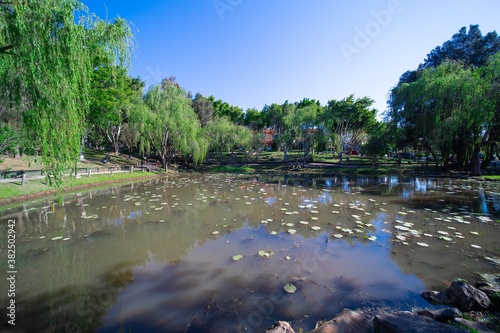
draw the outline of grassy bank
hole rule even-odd
[[[67,177],[59,189],[49,186],[45,179],[36,179],[27,181],[25,185],[21,185],[21,181],[9,183],[2,183],[0,186],[0,205],[29,200],[33,198],[60,194],[62,192],[97,186],[110,184],[144,180],[159,177],[159,173],[137,171],[133,173],[128,172],[108,174],[95,174],[90,177],[84,176],[80,178],[73,178]]]

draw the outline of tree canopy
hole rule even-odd
[[[500,46],[499,39],[496,33],[489,33],[483,38],[477,26],[471,26],[468,35],[464,27],[449,41],[433,50],[423,64],[415,71],[403,74],[398,84],[391,91],[389,119],[395,132],[403,133],[399,138],[399,146],[405,146],[424,151],[436,157],[441,155],[446,168],[451,160],[459,168],[471,168],[473,175],[479,175],[479,152],[486,147],[491,158],[493,144],[498,140],[498,102],[497,88],[498,84],[498,66]]]
[[[143,132],[145,137],[161,158],[164,169],[168,169],[168,165],[174,157],[181,154],[190,155],[195,163],[203,161],[206,155],[208,147],[208,143],[204,138],[200,123],[196,114],[192,108],[189,100],[185,91],[173,82],[163,82],[163,84],[154,86],[149,89],[144,101],[148,107],[143,119],[144,125]]]
[[[7,96],[12,104],[20,107],[25,132],[40,150],[49,181],[58,184],[61,176],[67,167],[75,164],[78,159],[82,133],[85,126],[85,118],[89,108],[91,75],[96,64],[114,64],[117,60],[125,62],[128,58],[131,42],[131,34],[129,26],[122,20],[109,24],[88,13],[85,7],[79,0],[62,0],[46,1],[42,0],[24,1],[14,1],[0,5],[0,25],[1,29],[0,68],[3,96]]]

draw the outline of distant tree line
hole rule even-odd
[[[110,22],[99,19],[77,0],[32,1],[15,1],[0,4],[0,153],[21,154],[39,154],[49,180],[59,184],[63,170],[76,164],[85,146],[106,147],[117,155],[122,151],[139,156],[152,154],[158,157],[166,170],[175,158],[194,164],[204,161],[209,153],[220,155],[225,152],[262,150],[265,128],[274,132],[273,149],[283,152],[283,159],[287,161],[290,150],[302,150],[304,162],[315,151],[328,151],[342,159],[342,152],[356,150],[375,158],[386,154],[410,151],[433,157],[446,167],[470,168],[475,175],[480,172],[480,153],[484,153],[483,163],[487,164],[496,154],[500,135],[500,39],[494,31],[482,36],[478,26],[471,25],[468,33],[464,27],[448,41],[433,50],[417,69],[404,73],[396,86],[391,89],[384,120],[378,120],[372,98],[349,96],[341,100],[332,99],[324,105],[313,99],[266,105],[260,110],[254,108],[245,110],[211,96],[193,95],[180,86],[175,77],[166,78],[159,84],[147,88],[140,78],[130,77],[127,73],[134,42],[130,26],[125,20],[118,18]]]

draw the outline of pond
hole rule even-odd
[[[499,270],[490,259],[500,256],[500,186],[493,182],[392,176],[351,178],[334,176],[292,175],[240,175],[191,173],[103,189],[93,189],[67,195],[60,203],[56,198],[42,199],[0,211],[1,253],[7,253],[8,222],[15,221],[16,247],[16,332],[262,332],[278,320],[289,320],[294,328],[313,329],[317,320],[331,319],[344,308],[368,311],[383,308],[408,310],[419,307],[431,307],[419,294],[428,289],[441,290],[457,277],[475,282],[478,273],[493,273]],[[0,303],[4,317],[9,300],[7,283],[1,283]],[[7,273],[6,260],[2,259],[2,270]]]

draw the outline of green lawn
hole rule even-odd
[[[482,176],[482,178],[494,180],[498,180],[500,179],[500,175],[484,175],[486,176]]]
[[[80,178],[74,178],[66,177],[60,189],[65,190],[74,187],[88,184],[108,182],[123,181],[125,182],[129,180],[141,178],[150,178],[153,176],[158,175],[157,173],[137,171],[133,173],[127,172],[108,174],[95,174],[90,177],[84,176]],[[56,190],[55,188],[48,185],[44,179],[36,179],[34,180],[28,180],[25,185],[21,185],[21,181],[9,183],[2,183],[0,186],[0,199],[10,198],[13,197],[38,193],[47,191]]]

